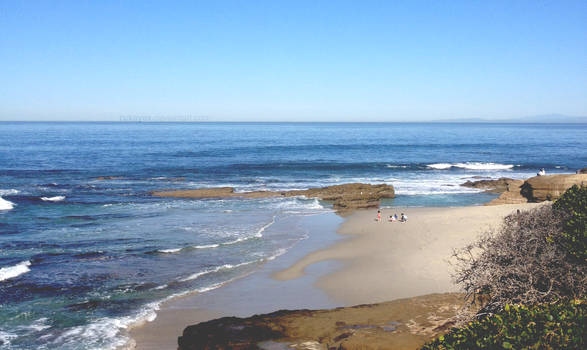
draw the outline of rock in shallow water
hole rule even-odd
[[[226,187],[186,190],[162,191],[152,192],[152,195],[162,197],[197,198],[227,198],[232,197],[255,198],[284,197],[304,196],[310,198],[316,198],[327,201],[333,202],[333,207],[339,211],[368,208],[379,208],[380,200],[384,198],[394,198],[395,194],[393,186],[385,184],[374,185],[359,183],[350,183],[348,184],[337,185],[318,188],[313,188],[306,190],[276,191],[270,191],[234,192],[234,188],[230,187]]]

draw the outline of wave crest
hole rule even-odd
[[[259,262],[257,261],[250,261],[234,265],[230,264],[225,264],[212,269],[202,271],[191,275],[185,278],[181,279],[180,278],[180,282],[184,282],[196,279],[204,275],[216,272],[223,270],[228,270],[255,263]]]
[[[468,162],[466,163],[436,163],[427,165],[428,168],[439,170],[443,170],[453,168],[459,168],[471,170],[508,170],[513,168],[515,166],[512,164],[503,164],[488,162],[490,163],[474,162]]]
[[[8,267],[0,268],[0,281],[2,281],[19,276],[30,271],[29,265],[30,266],[31,265],[30,261],[24,261],[16,265]]]
[[[15,195],[19,193],[20,193],[20,191],[15,189],[10,189],[6,190],[0,189],[0,196],[4,196]]]
[[[0,210],[10,210],[14,208],[14,203],[11,202],[0,197]]]
[[[41,197],[41,200],[45,201],[49,201],[53,202],[62,201],[67,197],[63,196],[54,196],[52,197]]]

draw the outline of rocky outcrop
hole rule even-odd
[[[521,187],[524,183],[524,180],[513,180],[508,182],[505,189],[499,197],[486,204],[489,205],[514,204],[528,203],[528,200],[521,193]]]
[[[475,181],[468,181],[460,185],[466,187],[481,189],[486,189],[490,192],[495,192],[499,193],[507,191],[509,186],[512,182],[519,181],[509,178],[504,177],[497,179],[487,179]]]
[[[179,350],[224,349],[287,349],[373,349],[416,349],[432,338],[445,332],[453,325],[456,312],[463,304],[463,295],[447,293],[429,295],[376,304],[340,308],[329,310],[283,310],[267,314],[253,316],[248,318],[226,317],[186,327],[178,340]]]
[[[384,184],[374,185],[357,183],[338,185],[299,191],[291,191],[286,195],[302,195],[307,197],[318,198],[322,200],[333,202],[333,207],[338,210],[343,210],[367,208],[374,208],[379,207],[380,200],[384,198],[394,198],[395,194],[393,186]]]
[[[587,174],[587,167],[585,168],[583,168],[576,171],[576,174]]]
[[[521,188],[521,194],[531,202],[551,201],[557,199],[568,189],[574,185],[587,185],[587,174],[563,174],[561,175],[539,176],[533,177],[525,181]]]
[[[508,181],[506,189],[499,197],[491,201],[486,205],[515,204],[533,202],[552,201],[558,199],[566,190],[574,185],[587,185],[587,174],[559,174],[561,175],[538,176],[530,178],[526,180],[516,180]]]
[[[235,192],[233,187],[225,187],[187,190],[163,191],[152,192],[152,195],[162,197],[197,198],[228,198],[233,197],[254,198],[283,197],[304,196],[332,202],[335,209],[341,211],[366,208],[374,208],[379,207],[380,200],[384,198],[394,198],[395,194],[393,186],[384,184],[375,185],[358,183],[352,183],[319,188],[313,188],[306,190],[278,191],[267,191]]]

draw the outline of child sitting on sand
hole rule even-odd
[[[390,215],[389,217],[389,221],[391,222],[395,222],[397,220],[397,216],[396,214],[394,215]]]
[[[406,215],[403,213],[401,213],[401,217],[400,221],[403,222],[407,222],[407,215]]]

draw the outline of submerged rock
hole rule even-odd
[[[107,180],[119,180],[124,178],[121,176],[100,176],[95,179],[100,181]]]
[[[496,192],[500,193],[508,190],[508,186],[513,182],[518,181],[510,178],[503,177],[498,179],[486,179],[475,181],[468,181],[460,185],[466,187],[481,189],[488,189],[488,192]]]

